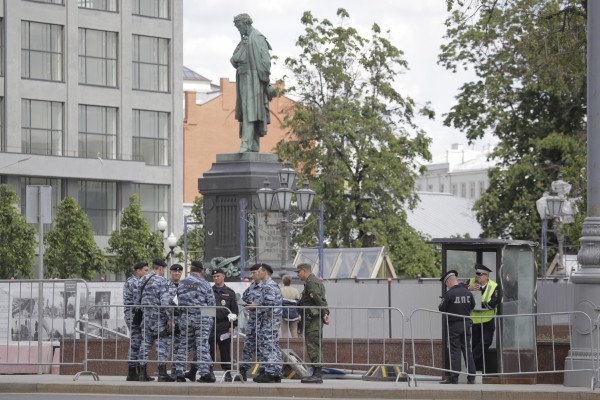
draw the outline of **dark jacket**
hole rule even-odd
[[[219,335],[227,332],[232,325],[229,321],[227,316],[229,313],[228,309],[234,314],[239,314],[239,311],[235,292],[226,285],[221,288],[217,288],[214,284],[212,288],[213,291],[217,308],[216,311],[216,333]],[[233,323],[233,327],[237,326],[237,320]],[[226,309],[220,307],[226,307]]]
[[[446,291],[442,297],[442,301],[439,305],[439,311],[465,316],[470,316],[471,310],[475,308],[476,303],[472,294],[464,285],[458,284]],[[457,321],[461,322],[465,319],[453,316],[448,316],[448,321],[453,322]]]

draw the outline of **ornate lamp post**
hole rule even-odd
[[[297,226],[304,226],[305,223],[304,218],[300,221],[290,221],[290,213],[296,213],[304,215],[313,211],[318,211],[319,230],[319,275],[322,276],[323,258],[323,208],[321,203],[317,210],[313,210],[312,206],[315,196],[315,192],[309,188],[308,180],[304,181],[301,188],[293,190],[294,184],[296,180],[297,174],[290,166],[289,162],[286,162],[283,167],[278,173],[280,188],[275,190],[271,189],[269,180],[265,179],[263,188],[257,190],[256,194],[258,198],[258,211],[265,213],[265,225],[268,225],[268,213],[277,213],[280,218],[278,222],[273,225],[278,227],[281,239],[281,266],[284,270],[289,261],[289,251],[290,229]],[[241,243],[242,251],[242,270],[245,262],[245,243],[242,239]],[[245,220],[245,204],[243,204],[241,218],[243,223]],[[246,225],[240,224],[241,229],[240,232],[243,237]],[[294,205],[293,201],[294,196],[296,201]]]
[[[552,191],[557,194],[552,196],[546,191],[541,198],[536,201],[536,206],[539,214],[542,220],[542,277],[550,275],[555,271],[563,271],[566,275],[566,269],[564,263],[564,253],[563,249],[564,241],[564,236],[562,233],[562,225],[572,223],[577,210],[574,204],[575,199],[569,199],[567,196],[571,189],[571,185],[560,178],[556,181],[551,183]],[[549,270],[547,270],[547,232],[549,220],[553,222],[553,229],[557,237],[558,245],[558,253],[555,257]]]

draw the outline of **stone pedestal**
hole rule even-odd
[[[277,229],[263,227],[264,221],[264,214],[256,212],[258,205],[257,190],[263,187],[264,179],[269,179],[273,190],[279,188],[278,172],[282,167],[276,155],[264,153],[231,153],[229,154],[218,154],[216,161],[209,170],[198,181],[198,190],[204,197],[205,229],[205,261],[209,262],[214,257],[232,257],[240,254],[240,200],[245,199],[247,203],[246,256],[246,268],[258,261],[267,262],[275,268],[280,264],[281,237]],[[272,212],[268,218],[276,218]]]

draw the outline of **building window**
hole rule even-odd
[[[115,225],[117,213],[116,206],[116,183],[103,181],[78,181],[78,203],[87,214],[91,223],[92,228],[97,235],[108,235],[115,229]]]
[[[26,209],[26,186],[31,185],[46,185],[52,187],[51,197],[52,217],[53,222],[54,218],[56,207],[62,198],[62,180],[58,179],[53,179],[33,177],[23,177],[20,179],[21,197],[20,201],[21,205],[21,213],[25,215]],[[53,223],[49,224],[44,224],[44,232],[49,232],[53,227]]]
[[[63,152],[63,103],[57,102],[22,99],[22,153],[61,156]]]
[[[445,188],[443,183],[440,183],[439,186],[439,192],[442,193],[443,193]]]
[[[78,0],[78,6],[81,8],[85,8],[98,10],[105,11],[118,12],[118,0]]]
[[[479,181],[479,196],[482,197],[486,190],[485,186],[485,182],[483,181]]]
[[[169,157],[168,157],[170,130],[170,121],[169,113],[140,110],[133,110],[133,131],[132,135],[133,143],[133,152],[134,160],[144,161],[147,165],[169,165]]]
[[[79,105],[79,157],[88,158],[94,158],[99,157],[107,159],[116,159],[117,127],[117,108],[85,105]]]
[[[4,49],[5,45],[4,40],[4,19],[0,18],[0,76],[4,76],[5,67],[4,66]]]
[[[475,182],[470,182],[469,185],[469,197],[471,198],[475,198],[475,193],[476,189]]]
[[[169,40],[167,39],[147,36],[133,35],[133,89],[165,92],[169,92]]]
[[[457,196],[458,194],[457,188],[457,184],[452,184],[452,195]]]
[[[60,5],[64,5],[64,0],[26,0],[28,1],[42,3],[47,3]]]
[[[461,183],[461,196],[462,198],[466,198],[466,183]]]
[[[117,68],[118,38],[116,32],[101,31],[97,30],[79,28],[79,82],[85,84],[114,87],[117,87]]]
[[[139,195],[141,202],[141,208],[142,214],[150,225],[152,231],[158,230],[157,224],[161,217],[164,217],[166,221],[169,221],[169,185],[134,184],[134,192]]]
[[[26,21],[21,21],[21,27],[22,57],[21,64],[22,78],[56,81],[63,81],[63,27],[59,25],[41,23]]]
[[[133,0],[133,14],[148,17],[158,18],[165,19],[170,19],[169,10],[170,0]]]

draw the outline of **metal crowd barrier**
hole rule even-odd
[[[361,374],[374,367],[379,367],[384,374],[395,374],[390,377],[396,381],[406,376],[407,365],[405,361],[404,342],[404,314],[398,309],[386,307],[329,307],[331,326],[324,325],[323,329],[334,329],[333,338],[321,341],[318,345],[324,352],[323,367],[341,369],[340,373]],[[129,330],[124,321],[112,321],[112,317],[123,318],[125,307],[145,309],[144,313],[157,313],[166,309],[171,318],[175,317],[176,310],[182,315],[191,311],[200,309],[203,316],[214,317],[217,309],[225,309],[229,315],[230,310],[224,307],[137,306],[101,305],[89,306],[88,313],[97,323],[88,322],[83,326],[86,332],[84,336],[90,340],[87,361],[91,365],[100,367],[98,363],[121,363],[123,368],[128,361],[138,361],[128,359],[129,342]],[[253,332],[247,331],[245,326],[248,322],[250,313],[255,313],[259,310],[270,319],[271,325],[277,328],[277,338],[281,321],[281,315],[273,309],[282,309],[287,307],[257,307],[252,311],[242,306],[239,317],[240,329],[233,330],[234,323],[230,322],[233,333],[230,346],[231,368],[226,370],[234,380],[238,376],[241,364],[261,365],[258,361],[261,334],[256,324]],[[293,369],[302,361],[308,367],[311,363],[303,340],[304,334],[297,339],[291,338],[279,338],[280,348],[285,350],[288,355],[290,350],[299,356],[299,361],[285,357],[273,363]],[[243,352],[245,343],[246,333],[254,333],[259,340],[255,342],[252,359],[244,361]],[[181,343],[175,346],[169,344],[169,353],[166,362],[169,373],[173,363],[177,361],[175,347],[186,344]],[[289,306],[297,309],[303,322],[307,320],[309,313],[315,313],[318,308]],[[175,327],[171,325],[171,329],[158,332],[157,340],[162,337],[171,341],[176,336]],[[337,330],[341,320],[351,321],[350,326],[360,326],[361,329]],[[392,336],[391,319],[395,319],[401,325],[401,329]],[[153,352],[145,361],[149,365],[158,364],[157,353]],[[213,344],[217,348],[216,326],[212,324]],[[223,361],[211,362],[215,371],[219,370],[219,364]],[[146,340],[146,330],[142,328],[142,340]],[[191,354],[195,350],[185,348],[185,354]],[[204,364],[201,360],[195,359],[196,364]],[[114,375],[115,369],[111,367],[110,372]],[[187,365],[193,360],[188,358]],[[267,355],[267,359],[274,358]]]
[[[333,337],[322,339],[318,346],[323,355],[322,367],[338,369],[340,374],[364,374],[374,367],[379,368],[384,376],[390,374],[396,382],[401,378],[406,376],[407,365],[405,361],[404,315],[400,309],[389,307],[343,307],[329,306],[329,312],[330,322],[329,326],[323,324],[323,330],[334,329]],[[305,335],[301,333],[298,338],[288,337],[279,337],[280,347],[286,352],[290,350],[297,354],[305,366],[310,366],[311,362],[304,341]],[[262,306],[255,308],[265,310],[293,308],[297,309],[300,316],[300,332],[303,332],[303,322],[313,315],[322,315],[321,309],[317,307],[297,306]],[[271,311],[264,314],[270,315],[278,331],[281,319]],[[391,324],[392,320],[399,322],[401,327],[396,335],[392,335]],[[249,360],[238,359],[236,364],[239,371],[239,365],[248,363],[255,365],[259,364],[255,359]],[[243,339],[247,332],[243,332],[238,336],[237,349],[244,349]],[[338,330],[342,320],[350,321],[350,330]],[[294,360],[283,360],[279,362],[269,362],[269,364],[280,364],[284,367],[290,365]],[[258,339],[252,354],[258,354],[259,347]],[[260,334],[255,327],[254,335],[258,338]],[[249,314],[247,307],[243,312]]]
[[[189,316],[192,310],[200,310],[203,317],[211,318],[210,335],[214,338],[212,342],[216,354],[219,354],[218,350],[216,328],[214,321],[216,310],[221,309],[231,314],[228,308],[220,306],[206,306],[202,307],[188,306],[165,306],[143,305],[128,306],[118,305],[98,305],[89,306],[88,315],[96,315],[96,323],[85,323],[85,336],[94,341],[90,347],[87,362],[94,365],[101,363],[112,362],[124,365],[129,362],[136,362],[143,361],[147,366],[162,363],[158,358],[158,344],[163,338],[168,345],[168,355],[164,363],[167,364],[169,374],[177,361],[177,352],[181,346],[185,346],[184,353],[189,356],[183,362],[187,367],[192,361],[198,365],[207,364],[221,364],[221,361],[207,363],[195,357],[195,348],[188,348],[188,342],[183,343],[181,327],[178,321],[182,318]],[[125,319],[125,308],[133,310],[141,309],[147,317],[151,316],[160,322],[154,336],[151,353],[144,359],[129,359],[129,352],[131,345],[131,327]],[[155,333],[146,327],[147,319],[143,319],[140,328],[142,346],[145,341],[152,339],[148,335]],[[235,341],[231,340],[230,351],[233,359]],[[234,332],[234,321],[230,321],[230,330]],[[176,321],[167,326],[167,320]],[[200,327],[206,322],[200,321]],[[163,313],[167,314],[168,318],[164,317]],[[112,368],[111,373],[116,372]]]
[[[598,378],[598,354],[597,349],[591,336],[589,342],[585,346],[585,350],[589,350],[589,354],[594,355],[592,368],[573,368],[561,367],[558,363],[556,344],[560,338],[556,336],[557,325],[563,325],[566,319],[568,323],[568,338],[570,342],[570,348],[573,348],[573,337],[571,331],[576,319],[578,326],[583,327],[591,332],[593,327],[592,320],[586,313],[579,311],[570,312],[518,314],[514,315],[497,315],[492,317],[495,322],[494,338],[498,342],[501,353],[497,355],[498,372],[486,371],[485,352],[483,354],[483,371],[478,371],[476,376],[485,377],[495,376],[500,377],[525,377],[533,375],[572,372],[590,372]],[[431,335],[424,341],[429,343],[426,357],[421,353],[420,360],[429,360],[430,364],[417,360],[417,344],[412,333],[413,326],[424,323],[433,326],[441,320],[443,316],[451,316],[460,318],[464,320],[471,317],[466,317],[434,310],[418,309],[409,316],[409,322],[411,329],[411,342],[413,358],[413,380],[417,386],[417,369],[421,369],[443,373],[455,372],[448,366],[442,364],[442,352],[447,350],[446,359],[450,359],[449,346],[443,350],[441,340],[433,337],[438,333],[430,329]],[[549,338],[551,349],[549,368],[541,369],[538,357],[536,330],[536,322],[541,318],[551,321]],[[465,364],[463,355],[462,370],[458,374],[467,375]],[[482,324],[473,324],[472,329],[482,329]],[[446,341],[450,342],[447,329]],[[563,323],[554,323],[560,319]]]
[[[61,367],[71,366],[83,369],[75,375],[74,381],[81,375],[88,374],[97,378],[87,367],[87,348],[85,343],[82,348],[75,344],[81,338],[78,327],[85,319],[89,289],[86,281],[80,279],[24,280],[9,280],[0,280],[0,302],[8,306],[0,309],[0,342],[0,373],[58,373]],[[84,342],[87,337],[83,334]]]

